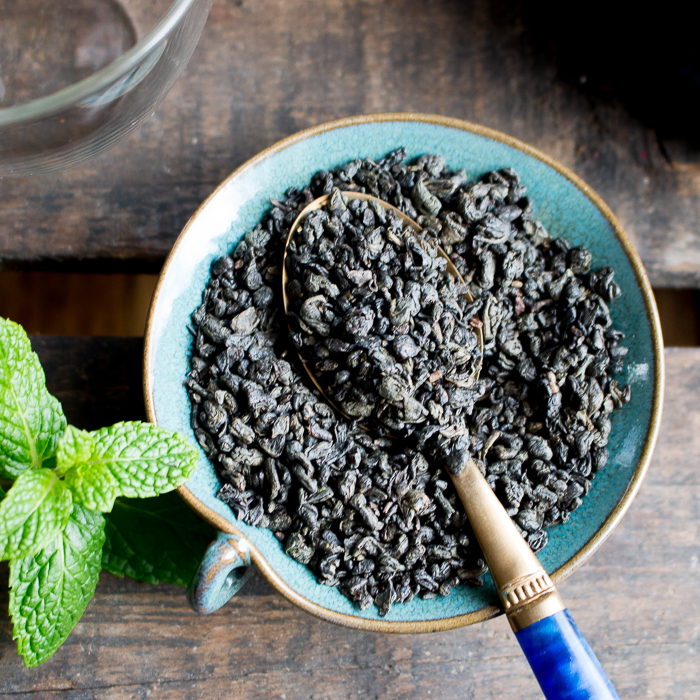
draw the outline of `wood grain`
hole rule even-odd
[[[0,315],[19,323],[31,334],[86,336],[122,336],[143,337],[151,300],[158,279],[157,275],[122,273],[100,274],[33,271],[5,271],[0,271]]]
[[[70,638],[51,660],[36,670],[23,670],[11,640],[11,625],[5,614],[7,598],[6,579],[0,569],[0,697],[16,700],[47,698],[71,700],[157,697],[172,700],[211,698],[292,700],[361,698],[528,699],[542,697],[504,618],[445,633],[417,636],[380,635],[344,629],[315,619],[291,605],[260,579],[255,579],[228,605],[213,615],[198,618],[188,608],[181,589],[167,585],[151,586],[102,574],[96,596]],[[579,624],[623,698],[697,698],[699,606],[700,484],[696,463],[700,448],[700,349],[667,350],[667,390],[661,435],[650,471],[627,515],[599,552],[559,588]],[[64,400],[69,417],[79,425],[98,422],[106,417],[131,418],[142,416],[134,396],[139,387],[139,341],[118,339],[43,339],[34,339],[52,389]],[[92,415],[98,408],[94,396],[111,395],[109,414]],[[77,363],[84,367],[79,372],[69,369]],[[100,360],[88,361],[93,352]]]
[[[673,162],[669,149],[660,150],[655,132],[630,115],[614,94],[602,97],[586,93],[582,86],[561,78],[551,45],[533,31],[522,3],[511,0],[255,0],[214,0],[211,16],[188,69],[153,118],[110,153],[66,172],[31,179],[0,180],[0,261],[6,266],[143,271],[157,270],[182,227],[198,205],[230,171],[263,148],[301,129],[344,116],[384,111],[416,111],[441,114],[479,122],[530,142],[574,169],[607,201],[637,246],[655,286],[700,286],[700,168]]]
[[[32,347],[38,354],[45,371],[48,390],[62,402],[68,422],[82,429],[92,430],[123,420],[146,420],[141,378],[143,339],[136,338],[31,336]]]

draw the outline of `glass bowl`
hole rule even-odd
[[[28,27],[15,38],[19,43],[53,30],[55,35],[43,38],[44,45],[58,52],[61,43],[72,47],[71,66],[57,82],[59,89],[22,102],[21,81],[17,80],[19,99],[8,107],[2,107],[6,91],[12,87],[1,82],[13,63],[18,64],[30,51],[23,51],[21,44],[12,51],[0,51],[0,176],[23,176],[49,172],[73,166],[104,151],[138,126],[153,113],[185,67],[197,43],[208,15],[212,0],[174,0],[140,39],[131,39],[139,33],[130,23],[134,13],[116,6],[68,2],[59,6],[61,14],[72,11],[73,24],[91,16],[94,24],[87,29],[89,40],[87,44],[71,46],[63,30],[71,26],[65,14],[59,16],[63,21],[47,29],[42,23],[43,0],[25,5],[23,0],[4,0],[9,9],[10,21],[0,15],[0,28],[4,33],[21,32],[21,21],[12,21],[12,11],[22,10]],[[34,65],[24,63],[25,82],[30,82],[37,71]],[[145,23],[155,4],[142,3],[140,16]],[[124,19],[124,26],[110,32],[107,24],[120,16]],[[70,78],[90,70],[90,66],[99,68],[70,85]],[[26,7],[36,6],[36,16],[28,15]],[[44,90],[53,83],[49,80],[36,87]],[[121,54],[121,48],[133,43],[132,47]],[[118,57],[109,62],[110,52]],[[32,96],[31,86],[24,92]],[[100,67],[106,56],[109,63]],[[47,12],[57,10],[49,5]]]

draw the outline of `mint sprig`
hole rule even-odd
[[[106,534],[104,513],[110,513],[118,497],[150,497],[171,491],[186,480],[195,468],[197,452],[182,436],[154,425],[129,421],[88,433],[68,425],[59,402],[46,390],[44,373],[22,327],[0,317],[0,533],[0,559],[10,559],[10,611],[14,625],[14,637],[27,666],[36,666],[51,656],[66,639],[93,596],[102,562]],[[172,503],[142,507],[127,499],[119,504],[109,526],[109,544],[104,556],[106,568],[147,580],[165,580],[181,584],[194,565],[192,557],[201,555],[204,532],[192,524],[193,515],[183,516]],[[191,554],[178,553],[179,546]]]
[[[196,452],[180,435],[154,425],[137,422],[123,422],[90,433],[68,426],[59,443],[56,461],[58,471],[65,475],[65,480],[75,499],[89,509],[107,512],[111,510],[116,496],[147,498],[171,491],[183,482],[183,473],[190,474],[196,464]]]

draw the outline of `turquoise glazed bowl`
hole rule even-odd
[[[617,221],[602,200],[572,172],[539,151],[498,132],[455,119],[415,114],[383,114],[346,119],[316,127],[285,139],[241,166],[205,201],[182,231],[163,269],[152,304],[146,338],[144,377],[147,409],[150,421],[185,434],[196,444],[190,424],[190,404],[183,383],[189,364],[191,338],[187,328],[191,312],[199,305],[213,259],[230,252],[246,231],[254,227],[269,207],[271,198],[280,199],[290,186],[303,187],[318,170],[330,170],[358,157],[378,158],[403,145],[411,158],[427,152],[443,155],[451,169],[466,168],[470,180],[494,169],[516,168],[534,203],[535,213],[553,237],[564,236],[575,246],[586,246],[593,254],[595,267],[613,266],[624,295],[611,306],[614,325],[626,333],[629,352],[622,382],[632,384],[632,401],[614,414],[608,466],[594,478],[592,490],[567,523],[548,528],[549,542],[539,558],[555,582],[569,575],[593,554],[620,520],[637,491],[649,463],[660,420],[663,385],[662,337],[650,286],[638,256]],[[289,558],[271,532],[238,522],[231,509],[214,496],[222,483],[202,451],[191,481],[179,489],[185,500],[234,544],[241,563],[253,562],[281,594],[309,612],[331,621],[358,628],[406,633],[442,630],[482,621],[499,613],[497,594],[489,576],[481,588],[459,587],[448,596],[393,606],[386,618],[380,618],[375,607],[361,611],[335,589],[318,584],[310,570]],[[221,557],[221,543],[209,553],[209,559]],[[232,587],[230,575],[223,585]]]

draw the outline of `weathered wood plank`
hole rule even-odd
[[[340,117],[380,111],[419,111],[463,118],[497,128],[533,144],[572,167],[606,199],[632,237],[656,286],[700,286],[700,170],[694,165],[675,168],[659,147],[656,134],[631,116],[613,94],[606,99],[590,95],[572,81],[561,80],[552,47],[527,24],[530,20],[521,3],[451,0],[393,2],[386,0],[215,0],[211,16],[189,67],[151,121],[108,154],[67,172],[37,178],[0,181],[0,261],[7,266],[157,270],[183,225],[212,188],[239,164],[273,142],[300,129]]]
[[[146,420],[141,377],[143,342],[142,338],[32,336],[32,346],[39,356],[45,371],[48,388],[61,402],[69,422],[83,429],[91,430],[123,420]]]
[[[9,620],[4,616],[7,598],[5,579],[0,569],[0,669],[0,698],[118,699],[150,696],[175,700],[209,697],[298,700],[312,698],[494,698],[536,699],[542,696],[504,619],[445,633],[417,636],[376,635],[340,628],[302,613],[260,581],[212,616],[198,617],[189,611],[181,589],[164,585],[155,587],[102,574],[95,599],[67,642],[51,660],[36,670],[24,670],[14,651]],[[700,479],[695,462],[700,451],[700,349],[667,350],[667,389],[663,425],[652,466],[630,511],[602,549],[561,587],[565,600],[624,698],[696,698],[700,579],[697,574],[700,539]],[[95,407],[93,396],[101,395],[115,378],[117,384],[138,387],[139,343],[120,339],[43,339],[33,339],[46,367],[49,384],[65,400],[70,419],[80,424],[91,417],[81,402]],[[115,391],[111,416],[137,418],[137,407],[123,390]],[[76,359],[87,358],[100,347],[100,362],[84,365],[83,374],[73,374],[71,392],[64,377]]]

